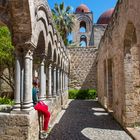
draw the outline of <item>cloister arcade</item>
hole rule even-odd
[[[21,1],[15,0],[14,1],[2,0],[0,3],[0,24],[8,27],[11,33],[12,37],[12,43],[15,49],[15,91],[14,96],[15,104],[7,120],[9,122],[12,117],[13,127],[19,125],[22,133],[26,131],[34,131],[34,133],[26,133],[25,135],[21,135],[26,139],[31,139],[31,137],[35,136],[35,139],[38,139],[39,133],[38,115],[34,109],[33,106],[32,94],[33,80],[39,80],[39,99],[44,101],[48,104],[51,115],[51,119],[50,121],[54,119],[61,108],[67,102],[68,96],[68,84],[69,62],[69,58],[65,47],[62,39],[59,34],[55,29],[52,18],[51,11],[46,0],[39,0],[31,1],[25,0]],[[0,117],[4,120],[7,115],[8,114],[0,115]],[[8,124],[5,129],[5,130],[12,126]],[[20,117],[18,123],[16,117]],[[20,137],[21,139],[20,134],[16,134]],[[21,123],[24,122],[24,124]]]
[[[75,13],[77,20],[76,19],[77,24],[74,28],[74,42],[77,43],[84,41],[86,47],[76,48],[72,50],[66,48],[58,32],[56,31],[53,23],[51,11],[46,0],[0,0],[0,24],[5,25],[8,27],[12,35],[12,40],[15,50],[15,98],[14,96],[15,104],[10,113],[0,114],[0,127],[6,132],[13,127],[18,129],[16,139],[22,138],[28,140],[38,140],[39,136],[39,127],[37,110],[36,112],[33,108],[32,93],[32,85],[34,78],[39,80],[40,89],[39,100],[45,101],[48,105],[51,112],[51,123],[57,115],[57,114],[67,102],[68,96],[68,86],[69,66],[71,63],[71,68],[78,71],[73,77],[78,75],[82,79],[80,84],[77,84],[78,89],[85,86],[92,87],[97,88],[98,96],[98,100],[108,111],[112,111],[115,119],[124,127],[140,124],[140,57],[140,53],[139,49],[140,45],[140,27],[138,15],[140,12],[140,5],[139,0],[131,1],[133,0],[120,0],[118,2],[111,19],[105,30],[104,27],[97,31],[101,33],[99,37],[96,41],[100,41],[99,46],[93,46],[95,45],[93,33],[93,14],[87,9],[86,13],[78,8]],[[4,138],[8,138],[15,139],[15,137],[8,133]],[[85,32],[79,32],[81,27],[85,27]],[[99,29],[98,26],[94,26],[94,30]],[[72,56],[78,55],[75,57],[70,57],[68,50]],[[94,32],[97,38],[98,32]],[[104,31],[101,41],[100,38]]]
[[[0,16],[1,22],[7,26],[8,26],[12,34],[12,38],[13,44],[15,48],[16,66],[15,65],[16,70],[15,85],[15,104],[13,111],[22,110],[30,110],[33,108],[32,97],[32,83],[34,76],[35,78],[34,71],[34,67],[37,66],[39,79],[40,87],[40,93],[39,100],[45,100],[46,98],[50,98],[55,97],[60,95],[67,90],[68,84],[68,75],[69,59],[66,52],[66,49],[60,36],[55,30],[52,21],[51,17],[51,13],[46,1],[40,1],[35,3],[31,2],[20,1],[1,1],[0,6],[1,10],[3,11]],[[48,80],[47,85],[46,84],[46,79]],[[25,13],[30,13],[30,17],[29,15]],[[47,90],[47,95],[45,94]],[[11,6],[9,9],[9,5]],[[23,6],[21,7],[18,6]]]

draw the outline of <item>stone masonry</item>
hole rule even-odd
[[[100,42],[98,53],[97,62],[97,75],[98,83],[97,81],[98,96],[99,100],[103,106],[105,106],[108,110],[112,110],[115,118],[124,126],[134,126],[140,124],[140,58],[140,50],[139,52],[140,46],[140,22],[139,18],[140,10],[140,4],[139,0],[132,1],[130,0],[119,0],[112,17],[102,38]]]
[[[32,1],[28,0],[0,0],[0,20],[3,25],[7,26],[12,34],[12,43],[15,49],[15,85],[14,98],[15,104],[10,112],[4,112],[0,113],[0,140],[39,140],[39,132],[43,130],[40,124],[40,115],[35,111],[33,106],[32,91],[32,84],[34,79],[37,78],[39,81],[39,100],[47,103],[51,115],[50,124],[52,124],[55,118],[60,111],[63,106],[67,103],[68,97],[68,76],[69,60],[67,52],[61,37],[60,37],[59,33],[55,30],[52,18],[52,14],[47,1],[45,0],[36,0]],[[36,73],[38,73],[38,77],[36,77]],[[35,65],[37,67],[35,70]]]
[[[74,48],[69,48],[70,60],[70,67],[69,84],[69,88],[80,89],[96,89],[96,64],[95,60],[97,52],[97,49],[93,48],[94,47],[88,48],[83,48],[78,47]]]

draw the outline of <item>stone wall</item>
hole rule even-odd
[[[34,110],[29,113],[31,114],[16,114],[4,113],[0,113],[0,132],[1,140],[32,140],[38,140],[39,138],[38,116],[36,111]]]
[[[115,118],[124,126],[133,126],[137,123],[140,123],[140,98],[139,94],[140,84],[140,70],[139,72],[140,66],[140,55],[139,51],[140,43],[140,29],[139,18],[140,10],[139,6],[140,6],[139,0],[132,1],[130,0],[123,0],[118,2],[115,11],[107,28],[100,42],[99,49],[99,53],[97,59],[97,75],[98,83],[97,81],[98,92],[98,96],[99,100],[103,106],[105,106],[108,110],[112,110]]]
[[[94,45],[97,49],[98,47],[98,46],[100,42],[101,38],[103,35],[107,25],[103,25],[95,24],[93,25],[94,35]]]
[[[4,80],[0,78],[0,97],[4,97],[5,96],[6,97],[14,99],[12,98],[14,98],[14,94],[12,89]],[[0,70],[0,76],[3,76],[4,75],[9,78],[9,74],[8,69],[3,69],[5,70]],[[13,80],[13,79],[12,78],[12,80]]]
[[[94,47],[88,48],[90,47],[86,48],[77,47],[75,48],[69,48],[70,60],[70,67],[69,84],[69,88],[84,89],[91,89],[95,88],[96,90],[96,64],[95,60],[97,52],[97,49],[93,48]]]
[[[43,124],[38,124],[43,121],[42,120],[41,114],[37,114],[39,113],[33,109],[33,110],[28,113],[29,114],[25,113],[25,114],[22,112],[16,112],[12,111],[11,113],[0,112],[0,140],[39,140],[39,132]],[[49,110],[51,114],[49,125],[53,125],[54,122],[58,114],[61,110],[61,108],[65,106],[68,100],[68,93],[66,90],[64,94],[63,92],[63,96],[57,96],[56,98],[52,98],[48,99],[45,101],[48,106]],[[17,113],[19,114],[16,114]]]

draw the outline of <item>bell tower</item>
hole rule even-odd
[[[86,5],[82,4],[81,5],[77,7],[75,13],[74,13],[76,18],[74,27],[73,32],[73,43],[74,43],[79,47],[89,47],[94,45],[94,40],[93,42],[94,38],[93,36],[94,34],[92,33],[93,29],[93,14]]]

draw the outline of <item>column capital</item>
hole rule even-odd
[[[47,57],[45,53],[42,53],[40,56],[41,60],[44,60],[45,58],[45,61]]]
[[[49,63],[48,67],[51,68],[52,68],[52,63]]]
[[[53,70],[56,71],[56,67],[53,67]]]
[[[24,58],[27,58],[32,59],[33,53],[33,51],[29,49],[24,48],[26,49],[23,50]]]
[[[47,63],[48,67],[51,63],[51,66],[53,64],[53,60],[52,59],[48,59]]]
[[[46,55],[41,55],[40,57],[41,65],[43,65],[44,67],[46,59]]]
[[[55,69],[57,66],[56,62],[55,62],[52,64]]]

